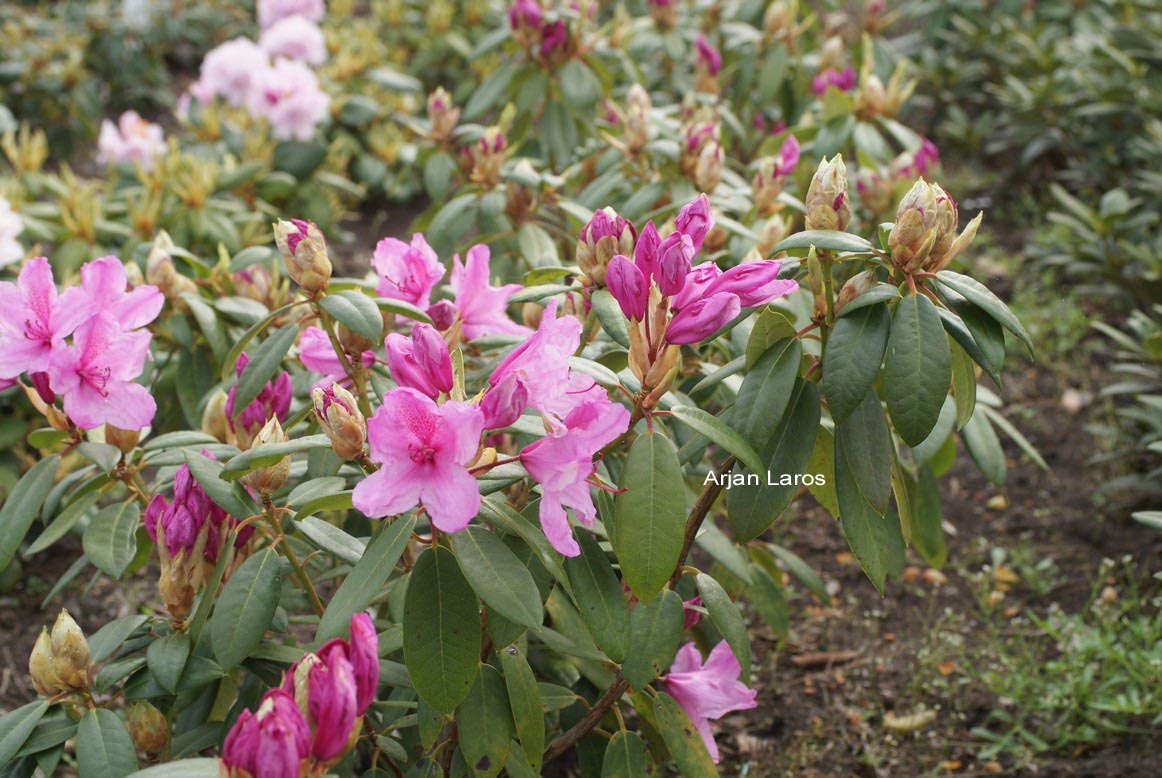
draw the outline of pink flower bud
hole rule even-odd
[[[653,223],[648,222],[641,232],[634,249],[634,262],[645,277],[647,284],[658,273],[658,254],[661,244],[661,240]]]
[[[350,622],[350,637],[348,649],[348,655],[354,671],[357,694],[357,707],[361,714],[368,708],[376,696],[379,681],[378,636],[371,618],[366,612],[360,612],[352,615]]]
[[[235,409],[234,402],[237,385],[230,387],[225,406],[225,412],[231,431],[238,435],[240,447],[248,448],[253,437],[271,417],[276,417],[281,421],[285,421],[289,412],[292,389],[289,374],[284,371],[278,375],[273,382],[267,382],[258,395],[249,405],[242,409]],[[248,355],[244,353],[239,356],[235,366],[236,375],[241,376],[249,360]]]
[[[456,307],[451,301],[445,300],[440,300],[428,307],[426,312],[431,319],[436,329],[443,332],[451,328],[454,323],[457,311]]]
[[[689,606],[701,606],[703,601],[700,595],[684,602],[684,611],[683,609],[684,618],[683,629],[687,630],[698,624],[702,613]]]
[[[50,387],[49,376],[47,372],[41,371],[29,373],[30,380],[38,395],[42,401],[49,405],[53,404],[56,398],[55,394]]]
[[[627,255],[633,252],[636,235],[636,231],[632,224],[620,216],[610,208],[604,208],[596,211],[591,219],[581,230],[575,253],[575,257],[582,272],[598,285],[604,284],[606,268],[612,257],[618,254]]]
[[[738,295],[742,307],[751,307],[765,304],[797,290],[799,285],[793,280],[781,280],[777,278],[781,263],[777,261],[760,260],[752,262],[746,262],[726,271],[707,288],[705,294],[709,296],[724,292]]]
[[[643,319],[649,296],[649,282],[642,270],[625,256],[617,255],[612,258],[607,269],[605,279],[607,287],[620,306],[622,311],[630,320],[639,321]]]
[[[301,761],[309,755],[310,735],[309,728],[293,697],[282,689],[272,689],[265,694],[255,714],[245,711],[239,716],[223,744],[221,760],[228,776],[260,775],[272,778],[299,778]]]
[[[357,707],[358,695],[353,667],[343,652],[334,651],[325,660],[316,662],[311,666],[307,680],[308,688],[307,700],[310,719],[314,726],[314,732],[309,753],[318,760],[326,762],[345,752],[355,720],[360,714]]]
[[[338,457],[349,461],[358,459],[363,455],[367,432],[366,422],[353,395],[337,383],[333,383],[330,387],[316,387],[312,392],[313,406],[321,427],[331,441],[332,447]]]
[[[681,292],[673,297],[670,304],[673,309],[680,310],[707,296],[707,290],[711,283],[720,277],[722,273],[721,269],[713,262],[705,262],[693,268],[687,277]]]
[[[398,385],[411,387],[433,398],[452,389],[453,383],[452,367],[447,346],[437,331],[429,325],[416,323],[409,338],[397,333],[390,334],[385,341],[386,360],[392,376]]]
[[[521,26],[538,27],[541,22],[541,9],[536,0],[515,0],[510,5],[507,11],[508,20],[511,28],[517,31]]]
[[[677,345],[693,344],[711,336],[739,314],[741,310],[741,304],[738,297],[732,294],[724,293],[699,300],[681,310],[674,316],[666,330],[665,338],[669,343]]]
[[[499,429],[509,426],[519,418],[529,403],[529,393],[525,384],[516,373],[510,372],[486,392],[481,402],[481,408],[484,414],[484,429]]]
[[[720,72],[723,62],[721,54],[714,46],[709,43],[703,34],[699,32],[696,37],[695,44],[697,55],[697,62],[711,75],[716,75]]]
[[[694,247],[695,252],[701,250],[702,244],[707,234],[713,229],[715,222],[708,196],[702,192],[696,199],[683,206],[675,220],[675,227],[677,231],[690,237]]]
[[[691,268],[692,260],[697,251],[690,236],[679,232],[673,232],[662,241],[658,253],[658,268],[656,279],[659,289],[663,295],[671,296],[679,293],[684,285]]]
[[[332,265],[328,255],[324,237],[319,229],[313,223],[298,219],[281,220],[274,225],[274,234],[277,245],[284,257],[290,277],[309,294],[315,294],[327,288],[332,272]]]

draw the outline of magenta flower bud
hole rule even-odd
[[[414,388],[432,398],[450,391],[453,385],[452,367],[447,346],[437,331],[429,325],[416,323],[409,338],[397,333],[390,334],[385,341],[386,361],[392,376],[398,385]]]
[[[661,244],[661,240],[653,223],[649,221],[642,230],[634,249],[634,262],[645,278],[648,286],[649,281],[658,274],[658,255]]]
[[[617,255],[612,258],[606,271],[605,281],[609,291],[617,301],[627,318],[634,321],[640,321],[644,318],[649,296],[649,280],[636,264],[623,255]]]
[[[705,262],[692,269],[681,292],[673,297],[671,301],[671,307],[680,311],[708,295],[707,290],[710,285],[723,274],[721,270],[714,262]]]
[[[696,199],[683,206],[675,220],[675,226],[677,231],[691,237],[695,252],[700,250],[705,237],[714,227],[715,222],[708,196],[702,192]]]
[[[456,307],[451,301],[445,300],[440,300],[428,307],[426,313],[431,319],[436,329],[442,332],[446,331],[451,328],[454,323],[457,311]]]
[[[672,296],[678,294],[684,285],[691,268],[692,260],[697,252],[691,236],[678,232],[673,232],[662,241],[658,253],[658,269],[655,277],[659,288],[663,295]]]
[[[788,175],[793,172],[800,159],[800,144],[794,135],[788,135],[784,140],[780,148],[778,156],[778,174],[784,176]]]
[[[508,372],[500,381],[486,392],[481,402],[481,408],[484,413],[484,429],[499,429],[509,426],[519,418],[529,403],[529,394],[526,385],[515,372]]]
[[[239,715],[224,741],[221,754],[221,763],[226,769],[228,775],[233,775],[253,772],[258,748],[259,732],[257,719],[251,711],[244,709]]]
[[[689,606],[701,606],[703,603],[701,596],[699,595],[691,599],[684,602],[684,608],[683,612],[684,618],[683,629],[687,630],[698,624],[702,613]]]
[[[697,55],[698,63],[702,65],[710,75],[716,75],[720,72],[723,62],[721,54],[714,46],[709,43],[703,34],[699,32],[696,37],[695,44]]]
[[[49,376],[47,372],[41,371],[29,373],[30,380],[40,399],[47,404],[50,405],[55,401],[56,397],[50,386]]]
[[[511,28],[516,30],[523,26],[536,27],[540,25],[541,19],[541,9],[536,0],[516,0],[509,5],[507,12],[508,20]]]
[[[342,754],[346,749],[352,729],[360,713],[357,708],[357,691],[353,667],[342,651],[332,651],[326,660],[313,663],[308,676],[308,713],[315,728],[309,752],[315,759],[326,762]]]
[[[781,280],[777,278],[781,263],[777,261],[760,260],[751,262],[746,262],[726,271],[704,291],[707,296],[725,292],[737,295],[743,307],[752,307],[764,304],[798,290],[798,284],[793,280]]]
[[[598,286],[604,285],[607,265],[614,255],[627,255],[632,253],[637,235],[634,226],[610,208],[604,208],[596,211],[587,224],[581,229],[575,253],[575,257],[582,272]]]
[[[253,436],[264,426],[268,419],[275,417],[284,422],[288,416],[292,391],[289,373],[284,371],[278,375],[273,382],[268,382],[249,405],[240,410],[233,407],[237,386],[232,386],[228,394],[224,410],[231,430],[238,436],[243,448],[248,448]],[[236,375],[240,377],[250,358],[244,353],[239,356],[235,366]]]
[[[228,734],[223,746],[221,761],[227,776],[269,776],[273,778],[298,778],[302,760],[309,755],[310,732],[303,715],[292,696],[282,689],[272,689],[265,694],[255,714],[244,710]]]
[[[357,708],[360,713],[364,712],[376,698],[380,672],[378,654],[378,636],[371,618],[366,612],[360,612],[352,615],[350,622],[350,636],[348,654],[354,672],[357,695]]]
[[[566,47],[568,42],[568,30],[564,21],[560,19],[556,21],[545,25],[541,29],[541,38],[540,53],[542,57],[546,57],[557,49],[562,49]]]
[[[683,345],[696,343],[711,336],[739,314],[741,310],[741,304],[738,297],[732,294],[724,293],[701,299],[681,310],[674,316],[666,330],[665,338],[670,344]]]

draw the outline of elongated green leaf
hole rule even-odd
[[[977,383],[977,378],[973,362],[970,356],[957,344],[951,344],[953,396],[955,407],[956,429],[962,429],[973,416],[976,405]]]
[[[0,765],[7,765],[14,756],[29,738],[37,724],[48,710],[49,706],[47,700],[39,699],[0,716]]]
[[[796,332],[795,327],[783,312],[768,306],[761,310],[755,320],[745,350],[745,365],[748,370],[773,346],[780,341],[794,337]]]
[[[384,526],[368,545],[361,558],[344,580],[326,608],[316,633],[316,643],[321,644],[331,638],[343,636],[347,629],[352,615],[366,608],[379,594],[407,545],[415,525],[415,516],[403,516]]]
[[[265,317],[250,327],[234,344],[224,358],[220,374],[220,379],[225,380],[234,374],[235,365],[239,357],[257,334],[261,332],[281,315],[293,307],[297,303],[289,303],[272,311]]]
[[[246,366],[239,377],[236,387],[233,406],[237,414],[256,398],[267,382],[273,378],[298,334],[298,325],[294,322],[283,325],[252,351]]]
[[[947,561],[947,552],[942,525],[939,490],[931,469],[927,467],[920,467],[916,486],[913,515],[915,522],[911,529],[912,545],[929,566],[939,568]]]
[[[964,349],[976,364],[980,365],[999,388],[1000,384],[999,370],[1003,362],[1005,345],[1003,331],[999,324],[970,304],[964,301],[963,306],[966,310],[972,310],[979,319],[974,324],[976,331],[972,331],[964,319],[955,312],[943,307],[937,309],[943,326],[947,332],[960,347]],[[999,357],[995,354],[998,344],[1000,349]]]
[[[411,574],[405,598],[403,625],[404,631],[404,659],[410,677],[420,697],[441,712],[450,713],[465,699],[478,673],[481,644],[480,626],[476,597],[450,551],[438,547],[428,549],[421,554]]]
[[[147,616],[139,614],[131,614],[107,623],[88,639],[90,648],[91,660],[94,664],[102,662],[112,654],[128,637],[149,620]]]
[[[331,293],[319,300],[319,305],[337,321],[345,325],[353,331],[376,343],[381,342],[383,326],[383,320],[379,309],[374,300],[359,290],[352,289]]]
[[[706,573],[699,573],[696,577],[697,588],[712,623],[726,641],[741,666],[741,679],[749,684],[751,669],[751,646],[745,622],[738,608],[717,580]]]
[[[248,494],[237,484],[229,483],[221,478],[222,466],[217,462],[194,451],[184,450],[185,462],[191,474],[214,503],[236,518],[244,520],[260,512]]]
[[[283,442],[269,443],[257,445],[227,461],[221,470],[221,478],[231,481],[237,480],[256,469],[263,467],[270,467],[291,454],[307,451],[317,448],[327,448],[331,446],[329,438],[324,434],[316,434]]]
[[[924,440],[936,424],[952,378],[951,352],[936,306],[923,294],[904,297],[897,306],[892,322],[885,363],[884,388],[889,412],[896,430],[908,445],[916,445]]]
[[[95,708],[86,712],[79,724],[76,741],[77,765],[79,778],[123,778],[137,770],[138,765],[134,746],[127,729],[117,714],[107,708]]]
[[[901,298],[900,290],[894,285],[886,283],[877,283],[877,284],[845,305],[837,312],[837,316],[841,318],[846,317],[869,306],[874,306],[880,303],[888,302]]]
[[[967,276],[948,270],[942,270],[937,276],[937,282],[953,290],[981,309],[1005,328],[1018,337],[1032,355],[1035,351],[1031,338],[1018,319],[999,298],[981,283]]]
[[[15,553],[32,523],[35,519],[53,486],[60,457],[56,455],[50,455],[39,462],[30,469],[11,490],[0,509],[0,571],[5,568]]]
[[[626,349],[630,348],[630,341],[628,331],[628,322],[615,299],[606,289],[598,289],[592,293],[592,304],[603,330],[617,343]]]
[[[654,713],[658,729],[682,776],[698,776],[702,778],[714,778],[719,774],[708,750],[687,714],[674,699],[664,692],[659,692],[654,701]]]
[[[888,529],[883,517],[886,512],[891,486],[891,472],[890,437],[878,398],[874,392],[869,392],[861,406],[841,425],[835,429],[835,490],[842,528],[853,553],[870,579],[881,592],[887,574],[888,558]]]
[[[733,425],[752,446],[758,448],[764,446],[773,434],[791,399],[791,391],[797,377],[802,351],[800,342],[796,337],[776,342],[771,346],[748,371],[739,389],[731,419]]]
[[[829,605],[832,601],[823,581],[812,567],[801,558],[789,550],[776,544],[767,544],[766,548],[783,563],[788,573],[803,585],[825,605]]]
[[[515,731],[504,681],[499,672],[491,665],[483,665],[466,697],[460,704],[456,714],[460,745],[465,759],[476,776],[492,777],[498,775],[506,760]]]
[[[533,629],[543,624],[543,608],[538,589],[527,568],[496,534],[482,527],[471,526],[451,535],[452,548],[463,574],[482,601],[502,616],[520,625]]]
[[[580,556],[567,558],[565,564],[581,614],[593,638],[602,651],[614,661],[620,663],[625,659],[628,650],[630,615],[621,585],[609,561],[597,542],[588,531],[582,528],[575,528],[574,533],[580,548]]]
[[[117,578],[123,574],[136,553],[136,530],[140,526],[141,516],[140,508],[136,500],[104,507],[90,523],[83,534],[82,543],[85,554],[93,565],[110,577]]]
[[[800,249],[808,249],[812,246],[819,250],[827,250],[868,254],[872,252],[872,244],[864,238],[854,234],[835,230],[807,230],[790,236],[779,242],[771,251],[772,255],[785,251]]]
[[[309,516],[301,521],[296,521],[296,527],[312,545],[329,553],[346,563],[354,565],[360,561],[365,552],[366,542],[349,534],[324,520],[313,516]]]
[[[775,635],[780,638],[786,638],[789,631],[789,614],[785,596],[781,586],[767,569],[760,565],[755,565],[753,585],[747,588],[746,596],[760,616],[767,624]]]
[[[535,774],[539,774],[545,745],[545,728],[541,696],[533,671],[521,650],[516,645],[511,645],[497,652],[500,662],[516,732],[529,766]]]
[[[732,484],[726,493],[727,514],[732,532],[739,543],[744,543],[761,535],[787,507],[805,481],[799,478],[808,464],[819,427],[820,415],[819,393],[814,383],[796,379],[787,408],[770,438],[760,452],[760,456],[767,464],[765,470],[755,473],[746,473],[737,463],[732,474],[744,480]],[[815,483],[816,473],[811,472],[811,482]]]
[[[189,758],[161,764],[133,773],[133,778],[215,778],[220,775],[220,761],[216,758]]]
[[[422,310],[413,305],[400,300],[385,298],[377,298],[374,302],[381,311],[392,313],[398,315],[417,321],[428,324],[432,324],[431,318]]]
[[[682,472],[673,443],[659,433],[650,433],[638,437],[632,444],[623,469],[620,484],[622,491],[616,496],[614,515],[614,547],[621,565],[623,578],[640,601],[648,601],[659,591],[669,578],[678,562],[683,543],[685,524],[685,500],[682,487]]]
[[[25,553],[30,557],[44,550],[66,535],[93,506],[101,496],[99,492],[94,491],[80,496],[73,500],[30,545]]]
[[[656,768],[651,758],[645,741],[635,732],[620,729],[610,740],[605,751],[602,767],[601,778],[639,778],[655,774]]]
[[[881,303],[862,308],[838,320],[829,337],[823,352],[822,388],[832,417],[836,423],[842,422],[862,401],[871,387],[880,368],[888,342],[891,318],[886,305]]]
[[[720,419],[696,406],[682,405],[673,407],[672,415],[691,429],[709,439],[726,450],[754,472],[760,474],[763,470],[763,462],[750,444],[737,432]]]
[[[667,671],[672,663],[680,642],[683,623],[683,601],[673,590],[666,590],[648,602],[639,602],[631,613],[631,635],[628,655],[622,667],[623,674],[632,688],[639,691],[661,674]]]
[[[148,666],[154,678],[162,688],[171,693],[177,690],[178,682],[185,668],[191,649],[190,636],[185,633],[174,633],[152,642],[147,651]]]
[[[1003,450],[996,432],[984,413],[977,411],[969,420],[960,431],[960,437],[967,451],[978,467],[988,480],[998,486],[1002,486],[1008,473]]]
[[[281,590],[280,556],[273,548],[267,548],[248,558],[229,578],[214,608],[209,625],[214,655],[223,668],[228,670],[237,666],[257,648],[274,617]]]
[[[548,542],[542,530],[528,521],[505,502],[503,495],[492,495],[482,500],[480,518],[507,533],[515,534],[533,550],[541,563],[557,580],[568,586],[568,578],[561,560],[561,556]]]

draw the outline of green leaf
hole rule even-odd
[[[818,250],[826,250],[867,254],[872,254],[872,244],[864,238],[854,234],[835,230],[807,230],[790,236],[779,242],[771,251],[771,255],[775,255],[780,252],[801,249],[808,249],[813,246]]]
[[[709,574],[700,571],[695,578],[699,594],[713,625],[727,642],[741,667],[741,677],[744,682],[749,684],[751,669],[751,646],[745,622],[738,608],[720,584]]]
[[[522,255],[530,268],[555,268],[560,265],[557,248],[549,234],[540,226],[532,222],[527,222],[520,227],[518,234],[518,244]]]
[[[995,485],[1002,486],[1008,473],[1003,450],[996,432],[984,413],[978,412],[973,415],[960,431],[960,437],[967,451],[985,477]]]
[[[733,425],[752,446],[761,447],[770,439],[784,413],[791,398],[791,391],[798,373],[802,350],[800,341],[795,337],[775,342],[748,371],[738,392],[731,420]],[[762,474],[761,469],[754,472]]]
[[[298,335],[298,324],[291,322],[277,330],[254,350],[246,366],[239,377],[236,387],[233,408],[239,413],[254,400],[267,383],[272,379]]]
[[[86,712],[79,724],[76,740],[77,765],[79,778],[122,778],[136,771],[138,766],[135,748],[124,723],[113,711],[103,708],[95,708]]]
[[[838,317],[843,318],[867,307],[876,305],[882,302],[888,302],[901,298],[899,288],[891,284],[880,282],[845,305],[837,313]]]
[[[872,386],[881,365],[888,342],[891,318],[886,305],[878,304],[862,308],[838,320],[824,347],[822,365],[823,371],[821,383],[833,420],[840,424],[862,401]]]
[[[471,526],[450,535],[452,549],[462,572],[472,588],[484,603],[504,617],[518,624],[534,630],[543,624],[543,606],[534,580],[526,567],[496,534],[482,527]]]
[[[956,429],[962,429],[973,416],[976,405],[977,378],[972,359],[960,346],[955,344],[951,346],[953,396],[955,407]]]
[[[539,561],[557,580],[567,584],[568,578],[562,563],[560,554],[551,546],[540,527],[533,525],[506,503],[502,495],[491,495],[482,501],[479,518],[504,531],[515,535],[525,542],[535,553]]]
[[[54,484],[56,472],[60,462],[60,456],[50,455],[32,467],[9,492],[0,510],[0,570],[4,569],[12,558],[42,506]]]
[[[831,430],[821,426],[817,431],[815,443],[805,471],[817,476],[813,483],[807,485],[813,497],[834,517],[838,519],[839,511],[835,493],[835,484],[834,467],[835,463],[834,448],[834,436]]]
[[[0,765],[7,765],[28,739],[32,733],[37,724],[49,709],[48,700],[38,699],[0,716]]]
[[[936,424],[952,378],[951,352],[936,306],[923,294],[905,296],[897,306],[892,322],[885,363],[884,388],[888,409],[897,432],[908,445],[916,445],[924,440]]]
[[[463,110],[462,117],[463,121],[470,121],[479,117],[494,106],[508,87],[516,73],[516,63],[510,62],[502,65],[491,72],[473,92]]]
[[[745,350],[745,366],[749,371],[767,351],[778,342],[786,339],[795,337],[796,331],[794,326],[784,313],[768,306],[762,309],[755,320]]]
[[[95,664],[102,662],[110,656],[128,637],[149,620],[147,616],[140,614],[131,614],[110,622],[101,627],[97,632],[88,638],[91,655],[91,662]]]
[[[162,688],[171,693],[177,692],[177,687],[191,650],[190,638],[188,634],[178,632],[153,641],[147,650],[148,667],[154,678]]]
[[[481,646],[481,633],[476,597],[449,550],[437,547],[428,549],[421,554],[411,574],[404,603],[404,660],[416,691],[423,700],[444,713],[451,713],[467,695],[477,675]]]
[[[1004,303],[984,285],[974,279],[949,270],[942,270],[936,275],[937,282],[953,290],[981,309],[1005,328],[1017,336],[1029,351],[1030,355],[1034,354],[1034,347],[1031,338],[1018,319]]]
[[[755,473],[763,473],[763,461],[751,446],[741,435],[717,417],[698,407],[680,404],[672,409],[673,416],[694,431],[709,439],[729,452]]]
[[[653,597],[668,580],[678,562],[683,543],[685,526],[685,503],[682,472],[674,445],[660,433],[648,433],[638,437],[631,446],[621,475],[620,486],[622,491],[616,495],[613,522],[616,529],[614,535],[614,549],[620,562],[623,578],[637,597],[644,602]]]
[[[275,148],[272,162],[273,168],[290,174],[300,181],[306,180],[325,161],[327,149],[326,145],[318,141],[303,141],[292,140],[280,142]]]
[[[110,577],[117,578],[123,574],[136,553],[136,531],[141,523],[141,512],[137,501],[131,501],[107,506],[98,513],[86,528],[82,538],[82,544],[85,554],[93,565]]]
[[[921,466],[915,489],[915,498],[913,504],[913,517],[915,522],[911,528],[912,545],[928,566],[939,568],[947,561],[947,551],[943,532],[939,492],[935,478],[930,468]]]
[[[631,632],[628,655],[622,667],[623,674],[633,689],[639,691],[661,674],[667,671],[672,663],[680,642],[683,625],[684,607],[681,597],[668,588],[648,602],[639,602],[631,613]]]
[[[104,473],[109,473],[117,464],[123,455],[117,447],[108,444],[86,441],[77,447],[78,451],[97,466]]]
[[[616,300],[606,289],[597,289],[592,294],[592,304],[602,328],[609,337],[624,348],[630,348],[630,341],[627,321]]]
[[[432,324],[431,318],[423,311],[415,306],[400,300],[384,298],[378,298],[373,301],[380,310],[409,318],[413,320],[428,324]]]
[[[269,443],[254,446],[246,451],[233,457],[224,464],[220,478],[229,481],[235,481],[258,468],[269,467],[276,464],[286,457],[292,454],[319,448],[331,448],[330,440],[326,434],[317,434],[283,442]]]
[[[227,482],[221,478],[222,466],[217,462],[194,451],[184,450],[185,462],[191,474],[214,503],[236,518],[244,520],[260,512],[250,497],[240,485]]]
[[[786,475],[798,477],[806,471],[819,425],[820,415],[819,392],[814,382],[797,379],[789,397],[789,405],[759,455],[768,464],[764,470],[747,475],[737,463],[732,474],[749,480],[733,484],[726,492],[726,508],[731,529],[738,543],[745,543],[761,535],[788,506],[800,487],[799,481],[783,485],[782,477]]]
[[[220,773],[220,760],[216,758],[190,758],[161,764],[133,773],[133,778],[217,778]]]
[[[333,555],[338,559],[350,565],[358,564],[364,554],[367,544],[362,539],[356,538],[339,528],[322,519],[313,516],[309,516],[295,524],[302,534],[312,545]]]
[[[223,361],[220,376],[221,380],[227,380],[235,371],[235,366],[239,357],[257,334],[261,332],[275,320],[293,307],[296,303],[289,303],[272,311],[265,317],[250,327],[233,345]]]
[[[321,644],[331,638],[339,637],[346,633],[352,615],[363,610],[378,596],[409,541],[416,521],[414,516],[400,516],[391,524],[383,523],[379,531],[367,546],[362,556],[335,593],[321,618],[316,635],[316,643]]]
[[[497,652],[501,666],[517,735],[529,765],[535,774],[540,774],[542,756],[545,748],[545,728],[541,696],[533,671],[521,650],[516,645],[511,645]]]
[[[497,776],[506,761],[515,731],[504,681],[499,672],[491,665],[482,665],[478,674],[467,695],[457,708],[456,717],[460,744],[464,757],[476,776]]]
[[[718,771],[705,744],[686,713],[674,699],[664,692],[659,692],[654,701],[654,712],[659,731],[678,768],[681,775],[703,778],[710,778],[718,776]]]
[[[786,599],[781,587],[766,568],[757,564],[754,569],[754,583],[746,589],[747,597],[762,618],[778,638],[785,639],[789,631],[789,619]]]
[[[213,652],[223,669],[229,670],[237,666],[257,648],[273,620],[281,591],[280,557],[274,548],[266,548],[250,557],[232,574],[222,590],[209,623]]]
[[[811,566],[798,556],[789,550],[776,544],[767,544],[766,548],[783,563],[788,573],[803,585],[825,605],[831,604],[831,598],[823,581]]]
[[[981,338],[987,343],[987,339],[994,336],[998,338],[1002,350],[1000,358],[994,363],[993,358],[986,354],[976,337],[963,319],[954,312],[946,308],[941,307],[937,309],[945,330],[952,338],[972,359],[975,363],[981,366],[999,388],[1000,384],[999,370],[1004,354],[1004,335],[1000,325],[983,313],[979,313],[985,326],[979,333]],[[965,307],[973,307],[965,301]]]
[[[93,506],[101,496],[99,492],[93,491],[78,497],[60,512],[56,518],[46,528],[29,546],[24,554],[31,556],[41,552],[66,535]]]
[[[891,483],[890,435],[875,391],[869,392],[861,406],[835,430],[835,489],[841,524],[850,548],[869,578],[881,593],[887,573],[888,559],[888,527],[883,517],[886,512]]]
[[[656,766],[651,758],[645,741],[635,732],[620,729],[610,740],[605,751],[602,767],[601,778],[639,778],[655,774]]]
[[[581,615],[596,643],[609,658],[618,663],[624,661],[628,650],[630,626],[630,614],[621,585],[607,557],[589,531],[582,528],[574,528],[574,535],[580,548],[579,556],[566,558],[565,565]]]
[[[361,291],[352,289],[335,292],[327,295],[319,301],[319,305],[336,320],[374,343],[382,343],[383,319],[376,302]]]

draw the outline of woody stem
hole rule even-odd
[[[313,307],[319,317],[324,329],[344,371],[351,380],[356,390],[356,394],[361,413],[366,417],[370,417],[373,413],[367,395],[362,362],[357,365],[352,363],[335,333],[334,322],[329,313],[316,303]]]
[[[276,536],[283,546],[284,554],[299,580],[311,603],[313,609],[317,615],[322,616],[325,608],[308,574],[293,548],[289,540],[281,530],[281,523],[268,496],[263,497],[264,514]]]

